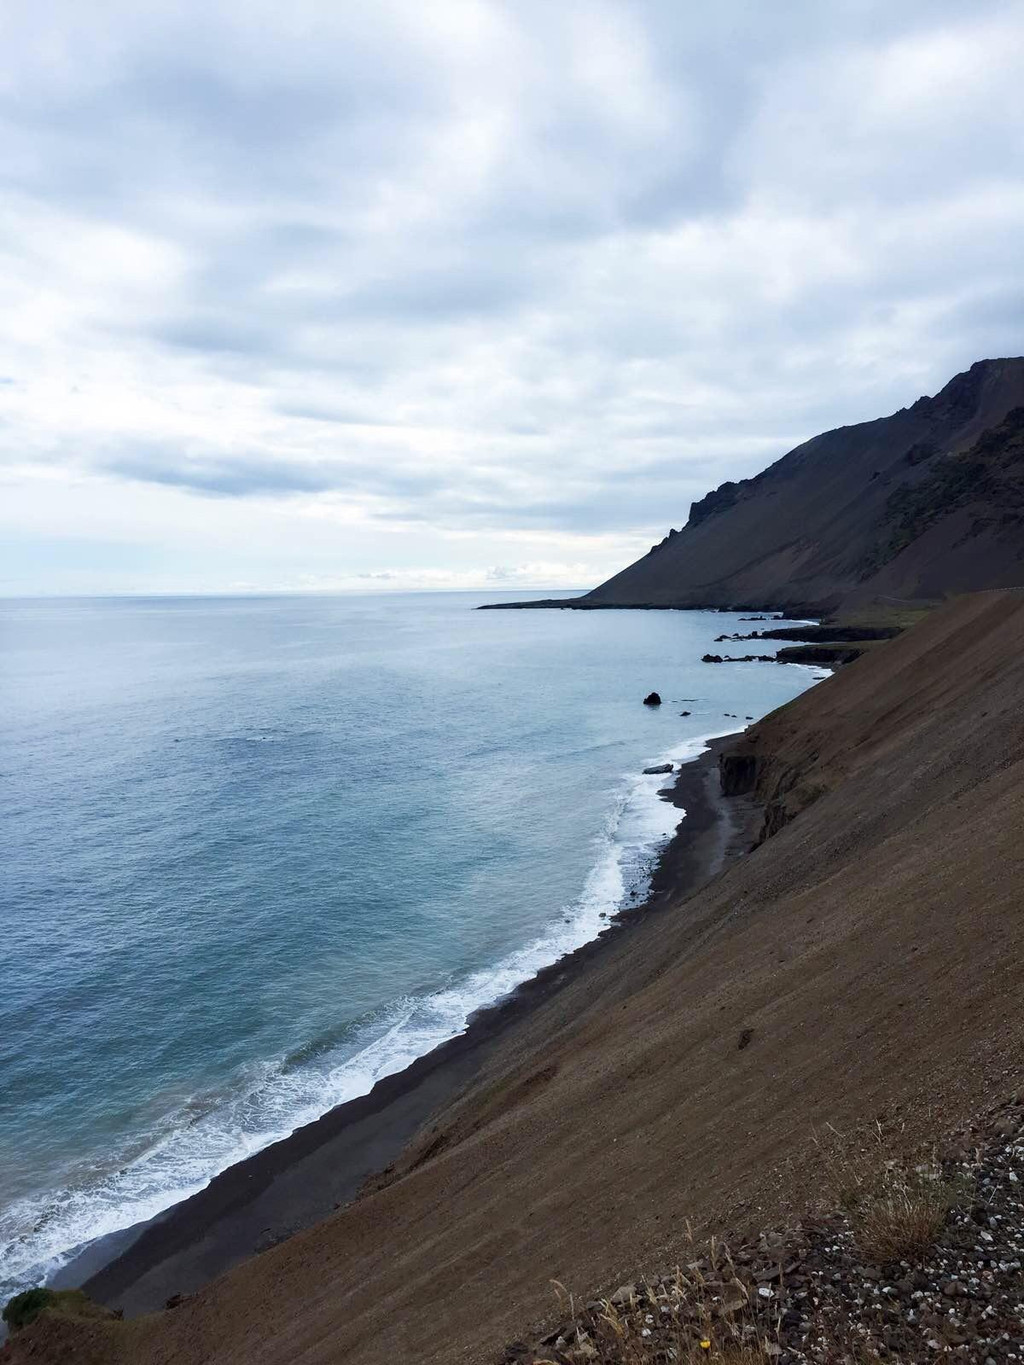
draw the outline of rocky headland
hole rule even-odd
[[[862,611],[932,605],[958,593],[1020,584],[1024,554],[1024,357],[981,360],[948,382],[936,396],[924,396],[894,414],[816,435],[752,478],[726,483],[693,504],[684,528],[672,530],[643,557],[585,595],[570,599],[500,605],[530,607],[735,609],[848,619]]]

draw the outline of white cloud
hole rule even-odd
[[[47,0],[7,6],[1,19],[0,123],[6,178],[0,236],[0,466],[8,547],[0,591],[394,583],[486,585],[504,564],[512,584],[582,587],[618,568],[686,517],[689,501],[724,479],[751,473],[814,431],[902,406],[983,355],[1020,351],[1024,301],[1020,277],[1023,18],[1016,3],[801,3],[781,9],[728,0],[706,13],[665,0],[560,7],[489,0],[385,0],[371,7],[199,0],[144,6]]]

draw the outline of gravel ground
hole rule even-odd
[[[1019,1096],[959,1135],[933,1167],[918,1168],[944,1195],[938,1235],[924,1251],[887,1262],[864,1256],[865,1232],[855,1202],[847,1212],[807,1219],[791,1229],[763,1232],[756,1240],[731,1252],[714,1248],[679,1271],[620,1287],[605,1300],[594,1300],[558,1329],[533,1344],[519,1342],[508,1345],[503,1360],[521,1365],[544,1361],[567,1365],[657,1365],[699,1359],[726,1361],[747,1351],[747,1358],[786,1365],[835,1365],[841,1361],[934,1361],[939,1357],[988,1365],[1024,1363],[1024,1096]]]

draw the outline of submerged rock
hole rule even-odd
[[[649,706],[661,706],[661,696],[655,691],[653,691],[644,698],[643,704]]]

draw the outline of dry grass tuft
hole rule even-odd
[[[863,1256],[872,1264],[883,1265],[922,1255],[938,1240],[949,1213],[959,1198],[959,1191],[942,1179],[941,1167],[929,1164],[913,1168],[899,1166],[887,1167],[880,1175],[874,1185],[864,1190],[859,1199],[849,1207],[848,1214],[856,1243]]]
[[[916,1164],[886,1156],[891,1146],[879,1123],[874,1125],[865,1135],[845,1136],[830,1128],[827,1141],[815,1136],[826,1157],[830,1183],[847,1218],[859,1252],[869,1264],[883,1265],[923,1255],[939,1238],[950,1211],[966,1194],[961,1185],[943,1179],[942,1165],[933,1157]]]
[[[570,1294],[558,1283],[555,1287],[570,1327],[563,1331],[561,1356],[590,1365],[751,1365],[772,1365],[779,1354],[777,1321],[762,1329],[749,1321],[750,1289],[738,1276],[727,1246],[712,1240],[709,1253],[657,1281],[641,1283],[635,1293],[604,1299],[581,1317]]]

